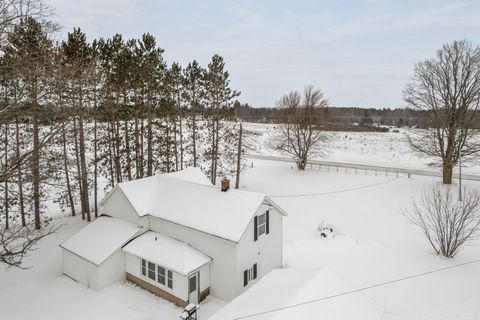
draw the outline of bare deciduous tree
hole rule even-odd
[[[327,136],[319,130],[318,125],[320,121],[320,110],[328,105],[323,93],[320,89],[315,89],[313,86],[309,85],[304,88],[303,94],[296,90],[283,96],[277,103],[277,107],[283,110],[282,122],[279,127],[278,132],[273,138],[271,143],[274,149],[290,155],[295,159],[298,170],[305,170],[308,159],[312,156],[319,154],[322,149],[321,144],[327,141]]]
[[[413,78],[404,91],[404,100],[415,109],[426,110],[429,118],[428,129],[415,132],[409,136],[410,143],[414,149],[427,155],[440,158],[443,170],[443,183],[451,185],[453,168],[457,163],[460,157],[467,159],[480,151],[480,145],[472,138],[477,134],[478,111],[480,104],[480,47],[474,47],[468,41],[457,41],[451,44],[445,45],[437,53],[435,57],[419,63],[415,67]]]
[[[412,223],[421,228],[427,239],[437,254],[452,258],[461,246],[466,242],[475,238],[479,230],[480,224],[480,195],[475,191],[465,189],[463,201],[457,201],[454,197],[450,186],[434,186],[430,189],[426,189],[419,199],[414,200],[410,209],[405,212],[406,218]]]
[[[0,228],[0,262],[5,264],[10,267],[15,267],[24,268],[22,265],[24,257],[30,252],[35,249],[35,247],[41,239],[55,232],[58,229],[52,227],[46,231],[39,231],[31,229],[25,226],[17,226],[8,230],[4,228]]]

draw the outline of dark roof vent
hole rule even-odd
[[[221,180],[221,191],[224,192],[228,191],[230,187],[230,180],[225,178]]]

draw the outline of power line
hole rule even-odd
[[[403,175],[405,176],[397,177],[384,181],[368,185],[346,189],[341,190],[331,191],[316,193],[303,194],[281,195],[269,195],[269,197],[273,198],[273,197],[277,198],[298,197],[318,196],[321,195],[335,194],[349,192],[368,188],[373,187],[384,184],[406,177],[408,175]]]
[[[391,280],[360,288],[342,292],[337,294],[332,295],[303,302],[273,309],[263,311],[243,316],[232,318],[232,320],[238,320],[245,319],[262,315],[279,311],[293,308],[313,303],[327,300],[356,293],[363,291],[388,285],[395,283],[417,278],[436,273],[480,262],[480,259],[477,259],[466,262],[446,267],[425,272]]]

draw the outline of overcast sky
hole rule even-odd
[[[168,63],[176,61],[184,65],[195,58],[205,67],[214,53],[224,56],[231,78],[231,87],[242,92],[240,100],[255,106],[272,106],[282,94],[310,83],[323,89],[331,105],[337,106],[400,107],[404,105],[401,92],[411,75],[415,63],[432,56],[442,44],[459,39],[467,39],[480,45],[480,1],[408,0],[386,1],[377,0],[295,1],[264,1],[246,0],[242,1],[130,0],[46,0],[56,11],[56,19],[63,28],[60,37],[64,36],[76,26],[80,26],[90,39],[121,33],[126,37],[139,37],[145,32],[153,33],[159,46],[165,49],[165,57]]]

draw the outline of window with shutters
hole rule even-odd
[[[247,286],[250,281],[257,279],[257,263],[253,264],[252,268],[251,268],[244,270],[243,275],[243,285],[244,287]]]
[[[266,212],[257,216],[255,216],[254,221],[254,241],[255,241],[261,236],[269,233],[269,210],[266,211]]]

